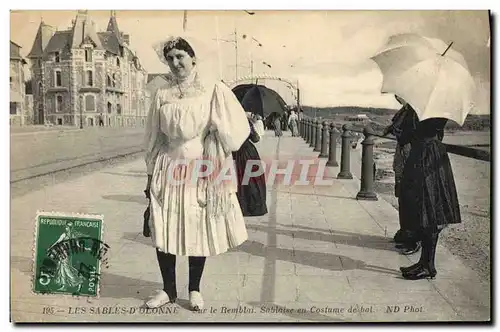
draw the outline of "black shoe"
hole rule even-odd
[[[410,280],[431,279],[435,279],[435,277],[437,273],[434,271],[430,271],[422,266],[421,267],[417,269],[407,273],[403,273],[403,278]]]
[[[421,244],[422,243],[418,242],[414,245],[416,246],[408,247],[407,247],[400,253],[404,255],[409,255],[413,254],[417,252],[421,249]]]
[[[418,263],[412,265],[408,267],[400,267],[400,271],[403,273],[409,273],[418,269],[422,266],[420,262],[416,262]]]
[[[400,230],[398,230],[395,234],[393,238],[393,241],[397,243],[402,243],[404,239],[403,236],[404,238],[403,232]]]

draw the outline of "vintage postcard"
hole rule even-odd
[[[228,11],[80,10],[14,10],[10,12],[10,317],[12,322],[204,322],[208,323],[353,322],[491,322],[491,104],[491,11],[292,11],[238,10]]]

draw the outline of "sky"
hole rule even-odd
[[[382,74],[370,57],[376,54],[393,34],[412,32],[434,38],[439,38],[448,44],[453,41],[453,48],[463,54],[475,79],[477,89],[475,114],[486,114],[490,112],[489,97],[490,83],[489,24],[488,11],[257,11],[252,16],[243,11],[187,11],[187,34],[196,38],[195,51],[199,60],[210,73],[227,81],[235,79],[235,42],[221,41],[233,39],[236,30],[238,38],[238,76],[249,75],[251,59],[254,64],[253,74],[265,73],[300,82],[302,104],[316,107],[337,106],[364,106],[398,108],[398,104],[392,95],[381,95]],[[131,47],[138,55],[147,71],[151,73],[166,72],[167,68],[157,57],[152,47],[155,42],[182,31],[183,11],[125,11],[117,10],[116,15],[120,30],[130,35]],[[11,11],[11,40],[23,46],[21,54],[28,55],[41,20],[61,30],[67,29],[76,15],[76,10],[66,11]],[[89,11],[89,15],[97,25],[100,31],[105,30],[110,16],[110,11]],[[293,97],[289,89],[281,83],[265,80],[265,84],[277,90],[289,102]],[[263,62],[270,64],[270,69]]]

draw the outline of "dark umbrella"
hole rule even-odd
[[[242,105],[245,111],[261,115],[262,117],[266,117],[272,113],[276,113],[280,114],[286,112],[286,104],[282,97],[277,92],[262,85],[246,85],[244,86],[239,86],[233,89],[233,91]]]

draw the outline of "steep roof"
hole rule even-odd
[[[120,54],[120,45],[118,40],[114,34],[115,33],[111,32],[107,31],[108,32],[100,32],[99,31],[98,36],[104,49],[109,52],[116,55]]]
[[[22,59],[22,57],[20,53],[20,50],[21,46],[12,41],[10,41],[10,59]]]
[[[123,37],[119,30],[118,25],[116,20],[115,11],[112,11],[111,14],[110,18],[108,22],[107,30],[106,31],[114,34],[120,46],[123,46],[124,42]]]
[[[57,31],[52,37],[49,42],[44,51],[44,55],[47,55],[49,53],[63,50],[64,48],[69,47],[70,44],[72,39],[71,30],[66,30],[68,31]]]
[[[32,48],[27,57],[30,58],[39,57],[43,56],[45,49],[53,35],[55,30],[52,26],[46,24],[42,21],[39,26]]]
[[[72,48],[78,48],[84,43],[90,42],[93,43],[94,47],[98,49],[103,49],[101,41],[96,32],[96,27],[94,22],[89,18],[87,14],[87,10],[79,10],[72,29],[72,40],[70,46]]]
[[[20,53],[20,50],[22,47],[16,43],[12,41],[10,41],[10,60],[20,60],[23,64],[27,64],[27,63]]]

